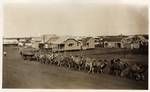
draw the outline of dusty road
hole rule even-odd
[[[4,48],[7,52],[7,56],[4,56],[3,59],[3,88],[45,88],[56,89],[54,88],[61,89],[147,89],[147,81],[137,81],[126,79],[121,78],[105,74],[90,74],[83,72],[75,71],[66,69],[66,68],[59,67],[52,65],[46,65],[38,63],[39,62],[23,60],[15,48],[10,47],[8,48]]]

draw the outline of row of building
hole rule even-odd
[[[48,35],[42,35],[41,37],[23,38],[18,39],[20,38],[15,39],[18,41],[14,41],[15,43],[16,44],[23,45],[23,43],[27,45],[30,45],[35,48],[46,48],[50,49],[54,51],[58,51],[75,50],[81,50],[92,49],[101,47],[102,48],[121,48],[136,49],[140,48],[142,46],[147,46],[148,48],[148,35],[138,35],[122,36],[123,35],[115,36],[106,36],[90,37],[72,36],[66,36]],[[4,39],[4,44],[7,44],[8,39]]]

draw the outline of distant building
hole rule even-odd
[[[40,37],[32,37],[31,41],[32,45],[33,48],[38,49],[39,49],[40,46],[38,45],[42,42],[42,38]]]
[[[64,49],[67,50],[80,50],[81,48],[81,43],[75,39],[71,38],[69,40],[68,38],[65,42],[64,40]]]
[[[80,41],[82,42],[81,45],[83,47],[81,47],[83,50],[88,49],[94,49],[95,47],[95,39],[92,37],[87,37],[85,38],[84,38]]]
[[[46,43],[50,46],[48,46],[50,50],[51,48],[53,52],[54,50],[54,52],[57,51],[61,51],[76,50],[80,50],[81,48],[81,43],[75,39],[73,38],[71,38],[67,36],[63,36],[59,37],[54,37],[50,38]]]
[[[65,39],[63,39],[57,36],[54,36],[50,38],[49,39],[46,43],[48,45],[48,49],[51,49],[53,51],[58,51],[62,50],[63,48],[62,49],[60,48],[60,44],[62,44]]]
[[[123,37],[113,36],[108,36],[110,37],[106,37],[102,40],[104,40],[104,48],[123,48],[123,46],[122,41]]]
[[[95,47],[100,47],[100,38],[96,37],[98,38],[93,38],[95,39],[94,43],[95,41]]]
[[[133,36],[129,36],[123,39],[122,38],[123,47],[125,48],[134,49],[138,49],[142,46],[148,46],[148,39],[146,39],[146,38],[142,36],[135,35]]]
[[[3,38],[3,45],[13,45],[17,46],[18,44],[18,43],[17,39],[12,39],[14,38],[10,39],[12,38],[8,39],[10,38]]]
[[[104,46],[104,38],[102,37],[95,37],[95,47],[97,48],[101,47],[102,49]]]
[[[50,46],[48,47],[54,51],[62,51],[75,50],[79,50],[84,49],[82,50],[91,49],[95,48],[95,42],[94,44],[95,39],[92,37],[84,37],[86,38],[77,37],[63,36],[59,37],[57,36],[55,37],[51,37],[46,43]]]

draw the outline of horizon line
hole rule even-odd
[[[27,38],[40,37],[44,35],[50,35],[63,36],[83,36],[81,35],[64,35],[50,34],[43,34],[39,36],[17,36],[19,37],[15,36],[17,37],[12,36],[8,36],[8,37],[3,36],[2,38]],[[94,36],[88,35],[84,37],[93,37],[106,36],[126,36],[139,35],[150,35],[147,33],[144,33],[140,34],[121,34],[107,35],[100,35]]]

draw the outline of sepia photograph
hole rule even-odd
[[[148,56],[148,46],[149,42],[148,25],[148,0],[4,0],[3,9],[3,26],[2,49],[2,89],[82,89],[105,90],[148,90],[148,69],[149,65]]]

